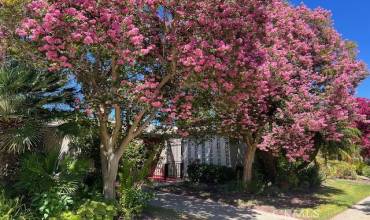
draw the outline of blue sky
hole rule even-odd
[[[359,58],[365,62],[370,68],[370,0],[354,0],[350,1],[342,0],[291,0],[292,3],[297,5],[303,2],[306,5],[311,8],[321,7],[332,11],[335,28],[342,34],[343,38],[356,42],[359,48],[360,53]],[[370,78],[368,77],[359,87],[357,90],[357,96],[370,98]]]

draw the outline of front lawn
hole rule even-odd
[[[347,180],[340,180],[336,179],[334,180],[329,180],[325,182],[325,186],[320,190],[313,195],[321,200],[319,205],[310,208],[303,209],[299,212],[303,215],[306,214],[309,219],[315,219],[322,220],[329,219],[334,216],[345,210],[370,195],[370,184],[361,183]],[[327,193],[329,189],[331,192]]]

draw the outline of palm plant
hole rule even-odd
[[[56,74],[50,74],[46,71],[38,70],[29,66],[12,61],[0,68],[0,150],[19,153],[38,145],[40,142],[47,122],[53,119],[52,116],[57,118],[61,114],[55,114],[44,106],[48,104],[53,103],[63,103],[70,102],[73,97],[73,89],[67,88],[63,88],[67,81],[67,77]]]

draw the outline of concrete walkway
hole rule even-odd
[[[367,197],[367,198],[361,201],[357,204],[348,209],[347,210],[332,218],[332,220],[370,220],[370,197]]]
[[[175,210],[179,212],[186,213],[194,216],[198,218],[214,220],[222,220],[226,219],[243,220],[249,219],[264,220],[294,220],[294,218],[278,215],[257,210],[254,209],[238,208],[234,206],[222,203],[215,202],[210,200],[205,200],[187,196],[171,194],[170,193],[156,192],[156,199],[151,202],[151,205]]]

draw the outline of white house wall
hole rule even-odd
[[[201,140],[192,138],[180,139],[171,139],[166,142],[166,146],[161,153],[161,159],[157,166],[158,167],[163,167],[164,164],[176,164],[183,163],[183,172],[184,176],[187,176],[187,168],[190,163],[197,161],[203,164],[211,164],[224,166],[233,167],[239,166],[242,161],[244,149],[243,145],[237,143],[230,144],[229,138],[217,137],[218,136],[204,140]],[[177,171],[178,176],[181,171]],[[177,166],[179,170],[181,166]]]
[[[231,166],[231,160],[229,140],[226,138],[219,137],[215,137],[207,140],[201,141],[193,139],[183,139],[182,142],[183,155],[184,171],[185,177],[187,173],[187,168],[190,163],[197,161],[203,164],[210,164],[226,166]]]

